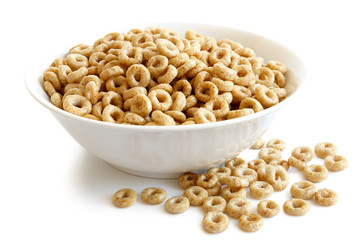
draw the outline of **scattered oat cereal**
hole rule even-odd
[[[167,195],[165,190],[160,188],[149,187],[151,188],[149,188],[144,189],[141,193],[141,197],[144,202],[148,204],[154,205],[162,203],[166,198]]]
[[[137,195],[135,191],[131,189],[127,188],[126,188],[118,190],[113,196],[112,199],[113,204],[117,207],[122,208],[124,208],[129,207],[135,203],[137,199]]]

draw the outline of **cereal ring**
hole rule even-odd
[[[170,116],[164,113],[159,110],[156,110],[151,113],[151,117],[152,121],[154,121],[157,125],[164,126],[175,126],[176,124],[173,118]]]
[[[297,159],[302,161],[307,162],[311,160],[314,156],[314,152],[310,147],[304,146],[299,146],[301,147],[297,147],[292,150],[291,155]]]
[[[137,125],[142,125],[146,124],[146,120],[141,116],[135,113],[130,112],[126,112],[123,118],[123,122],[132,124]]]
[[[170,94],[173,92],[172,88],[173,87],[169,84],[161,83],[163,84],[158,84],[155,86],[150,88],[149,91],[150,92],[156,89],[160,89],[164,90]]]
[[[178,73],[176,67],[172,65],[168,65],[166,69],[162,75],[157,78],[157,82],[160,83],[165,83],[170,84],[176,77]]]
[[[267,62],[265,66],[270,69],[273,70],[279,71],[281,74],[285,74],[287,70],[287,67],[282,63],[279,61],[271,60]]]
[[[91,46],[84,44],[79,44],[73,47],[69,50],[69,53],[78,54],[84,55],[85,57],[89,58],[92,52],[93,48],[93,46]]]
[[[245,86],[256,83],[255,82],[255,76],[253,72],[252,71],[251,67],[250,67],[247,65],[239,65],[232,68],[236,73],[236,76],[234,80],[233,80],[236,85]]]
[[[227,202],[222,197],[218,196],[209,196],[204,200],[203,205],[202,205],[205,212],[214,211],[220,212],[224,212],[224,211],[226,207]]]
[[[147,91],[146,88],[142,87],[134,87],[124,91],[123,94],[123,100],[125,101],[132,98],[137,95],[140,94],[147,95]]]
[[[87,68],[89,63],[87,57],[83,55],[74,53],[76,54],[68,54],[64,60],[67,65],[74,71],[82,67],[86,67]]]
[[[196,61],[192,59],[190,59],[183,64],[177,68],[178,74],[177,73],[177,78],[181,78],[182,77],[193,68],[196,66]]]
[[[203,188],[199,186],[193,186],[188,188],[184,191],[183,195],[189,199],[190,203],[190,205],[194,206],[198,206],[202,205],[204,201],[208,196],[208,192]]]
[[[260,111],[264,110],[263,105],[262,107],[261,103],[257,100],[253,98],[249,97],[244,99],[240,102],[239,109],[248,108],[249,108],[253,109],[255,113]]]
[[[149,70],[143,65],[139,64],[133,64],[127,69],[126,74],[126,78],[128,83],[130,87],[144,87],[148,86],[149,83],[151,78]]]
[[[48,82],[52,83],[53,87],[57,90],[60,90],[62,86],[62,84],[59,78],[58,73],[59,72],[58,68],[50,67],[50,68],[46,70],[43,77],[44,81],[45,82],[49,81]]]
[[[217,119],[220,118],[221,118],[227,115],[230,109],[229,105],[224,99],[218,98],[214,98],[207,102],[204,106],[207,110],[211,111]]]
[[[171,97],[169,93],[164,90],[160,89],[157,89],[150,92],[149,91],[148,97],[150,100],[151,101],[153,110],[158,110],[165,111],[169,110],[173,102]]]
[[[221,79],[230,81],[234,81],[236,79],[237,75],[237,71],[233,70],[234,69],[229,68],[222,63],[223,62],[218,62],[213,65],[213,71],[212,69],[213,74]]]
[[[62,95],[59,93],[55,93],[51,95],[50,100],[51,103],[59,108],[62,108]]]
[[[212,76],[209,72],[205,71],[203,71],[199,72],[193,79],[193,83],[192,84],[194,89],[196,89],[199,83],[206,81],[211,81],[213,77]]]
[[[101,102],[101,108],[103,108],[102,113],[96,114],[94,114],[95,116],[100,117],[103,121],[107,122],[116,123],[122,123],[124,118],[125,114],[119,107],[112,105],[108,105],[105,107]]]
[[[312,199],[316,192],[316,187],[312,182],[306,181],[299,181],[301,182],[294,183],[291,187],[290,191],[291,195],[295,198],[298,198],[306,200]]]
[[[204,217],[202,223],[205,230],[210,233],[219,233],[225,231],[228,227],[229,223],[229,219],[227,215],[221,212],[211,211],[209,212],[207,212]]]
[[[94,104],[92,109],[91,114],[101,119],[102,119],[102,112],[104,107],[103,106],[102,102],[100,100],[98,103]],[[111,104],[110,106],[112,106]]]
[[[243,86],[235,85],[231,91],[231,93],[233,96],[233,102],[237,104],[239,103],[246,98],[251,97],[251,91],[247,88]]]
[[[249,161],[247,165],[248,167],[248,168],[252,169],[256,171],[261,167],[265,167],[266,163],[263,159],[257,159]]]
[[[230,170],[232,171],[236,169],[237,168],[242,168],[247,167],[247,165],[244,159],[243,159],[239,157],[234,157],[234,158],[225,162],[225,167],[232,169]]]
[[[290,165],[288,161],[284,160],[273,160],[269,162],[269,164],[275,166],[279,166],[283,167],[286,171],[289,169]]]
[[[142,189],[141,196],[142,200],[146,203],[149,204],[154,205],[162,203],[166,198],[167,195],[165,190],[161,188],[157,188],[151,187],[143,190]]]
[[[137,199],[137,195],[135,191],[131,189],[126,188],[118,190],[113,196],[112,199],[113,204],[117,207],[122,208],[124,208],[129,207],[135,203]]]
[[[210,111],[204,108],[198,108],[194,114],[194,119],[197,124],[208,123],[217,121],[216,120],[216,118],[214,114]]]
[[[323,189],[319,189],[315,194],[315,201],[318,205],[323,206],[331,206],[337,203],[338,201],[338,196],[336,192],[330,189],[325,188]]]
[[[292,216],[302,216],[306,214],[310,209],[310,204],[304,200],[302,199],[293,198],[284,202],[283,207],[285,213]]]
[[[63,109],[68,112],[72,113],[79,116],[82,116],[91,112],[92,108],[92,104],[91,103],[86,97],[79,95],[67,95],[63,100]]]
[[[289,177],[287,171],[282,167],[276,167],[272,168],[267,168],[270,169],[266,171],[266,175],[265,177],[266,181],[272,185],[275,191],[281,191],[285,189],[288,186],[289,182]]]
[[[197,173],[187,172],[179,176],[178,180],[179,186],[185,189],[186,189],[192,186],[196,186],[196,181],[199,175]]]
[[[231,104],[233,99],[232,94],[229,92],[225,92],[220,94],[216,97],[219,98],[220,98],[224,100],[229,104]]]
[[[173,118],[173,120],[177,123],[184,123],[187,119],[186,120],[186,115],[182,112],[180,111],[172,110],[170,111],[165,111],[164,113],[172,118]]]
[[[190,204],[189,200],[185,197],[183,196],[176,196],[169,199],[165,202],[165,209],[170,213],[175,214],[179,214],[184,212],[189,208]]]
[[[231,198],[227,204],[226,207],[226,212],[229,216],[233,218],[238,219],[243,215],[252,213],[252,204],[248,201],[244,199],[240,198]]]
[[[218,95],[218,89],[215,84],[211,83],[213,82],[205,81],[207,82],[203,82],[199,83],[195,89],[195,95],[197,98],[199,100],[203,102],[207,102],[214,98]]]
[[[105,84],[107,92],[108,91],[113,91],[121,95],[123,95],[124,92],[129,89],[129,86],[125,77],[123,76],[116,76],[118,77],[113,77],[107,80]]]
[[[184,79],[181,79],[176,82],[173,87],[173,92],[181,91],[185,96],[185,97],[189,97],[190,96],[192,91],[192,87],[188,80]]]
[[[267,149],[268,148],[272,148],[276,149],[280,151],[283,151],[286,147],[286,142],[280,139],[273,139],[269,140],[266,144]]]
[[[107,92],[105,92],[107,93],[103,96],[102,101],[104,107],[108,105],[113,105],[119,107],[121,109],[123,105],[123,101],[121,95],[115,92],[111,91]]]
[[[160,54],[165,56],[166,57],[170,59],[171,58],[175,57],[179,54],[179,50],[171,41],[164,39],[159,39],[155,41],[156,45],[156,48],[159,52]]]
[[[337,148],[334,144],[327,142],[324,142],[316,144],[314,151],[315,149],[315,154],[320,158],[324,158],[330,155],[332,156],[336,154],[337,152]]]
[[[264,160],[267,164],[268,163],[273,160],[280,160],[281,158],[281,152],[279,150],[272,148],[263,148],[265,149],[261,149],[258,154],[259,158]]]
[[[89,62],[88,60],[90,66],[98,66],[101,61],[104,60],[107,55],[103,52],[93,52],[89,58]]]
[[[257,199],[263,199],[268,197],[272,194],[274,190],[272,185],[266,182],[262,181],[255,181],[251,184],[250,184],[249,188],[251,196],[252,196]]]
[[[204,173],[206,174],[202,174],[197,178],[196,183],[199,186],[205,188],[210,188],[214,187],[218,180],[218,179],[217,175],[209,173]]]
[[[146,64],[147,67],[152,76],[160,76],[166,69],[168,65],[168,59],[164,56],[160,55],[156,55],[156,56],[151,57]]]
[[[248,60],[250,63],[253,71],[254,71],[258,68],[263,66],[264,59],[260,57],[256,57],[252,58],[248,58]]]
[[[213,65],[219,62],[223,63],[225,66],[229,66],[231,62],[231,57],[230,50],[225,48],[217,48],[210,52],[209,59],[210,64]]]
[[[140,33],[134,34],[131,38],[131,42],[133,46],[138,47],[143,47],[145,43],[153,42],[153,36],[148,33],[142,32]]]
[[[257,180],[257,172],[254,170],[246,167],[246,164],[245,167],[232,169],[232,175],[237,177],[247,179],[249,182],[249,184]]]
[[[242,48],[235,49],[234,51],[241,57],[247,58],[251,58],[255,57],[255,53],[254,50],[253,50],[249,48],[242,47]]]
[[[129,66],[136,64],[141,64],[143,60],[143,51],[141,48],[135,47],[123,47],[118,53],[118,59],[122,65],[123,64]]]
[[[258,141],[253,144],[250,148],[253,149],[260,149],[264,147],[265,143],[265,142],[261,137]]]
[[[261,103],[264,108],[268,108],[275,105],[279,103],[279,99],[275,92],[274,92],[267,87],[265,86],[259,86],[255,88],[255,96],[257,100]]]
[[[245,188],[233,188],[229,186],[228,186],[221,189],[221,195],[228,203],[231,198],[237,198],[246,199],[246,195],[247,195]]]
[[[259,230],[262,226],[263,224],[263,220],[260,215],[253,213],[249,214],[246,214],[242,215],[239,219],[239,227],[243,230],[249,232],[255,232]]]
[[[234,83],[231,81],[225,81],[219,78],[214,77],[214,78],[211,79],[211,82],[215,84],[219,91],[224,92],[230,92],[232,91],[234,87]]]
[[[314,165],[310,165],[305,168],[303,174],[306,179],[312,182],[317,183],[324,181],[328,176],[328,171],[326,167],[322,165],[318,165],[312,164]]]
[[[208,174],[214,174],[216,175],[218,179],[220,179],[226,176],[230,176],[231,174],[231,169],[228,167],[211,167],[213,168],[209,168],[207,171]]]
[[[143,117],[143,118],[148,117],[152,109],[152,105],[150,99],[146,96],[142,94],[138,94],[132,98],[130,109],[130,111],[139,115]]]
[[[88,73],[88,68],[86,67],[81,67],[76,70],[73,71],[67,75],[66,79],[68,83],[79,83],[83,77],[87,75]]]
[[[328,170],[333,171],[341,171],[348,167],[348,162],[346,158],[342,156],[338,155],[334,154],[336,155],[329,155],[326,157],[325,158],[325,165]]]
[[[276,70],[273,70],[274,76],[274,81],[280,88],[284,88],[286,84],[286,80],[284,75],[280,72]]]
[[[257,206],[257,213],[263,217],[270,218],[275,216],[279,213],[280,209],[279,205],[274,201],[270,200],[263,200],[259,202]]]
[[[220,183],[223,184],[224,184],[232,188],[244,188],[249,186],[249,180],[246,178],[242,178],[234,176],[226,176],[222,178],[221,177]]]
[[[267,81],[274,82],[274,74],[271,69],[270,69],[266,67],[262,67],[255,69],[254,74],[255,72],[255,77],[258,82],[258,80],[263,81]]]
[[[57,93],[57,92],[52,83],[48,81],[44,81],[43,86],[45,91],[48,95],[50,98],[53,94]],[[81,95],[82,93],[80,89],[77,90],[79,90],[79,94],[78,92],[77,94]]]
[[[298,159],[292,156],[291,155],[288,159],[288,161],[289,165],[294,167],[301,171],[302,171],[306,168],[307,164],[306,162]]]

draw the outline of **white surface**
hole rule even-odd
[[[310,237],[324,239],[358,235],[356,217],[360,214],[357,201],[359,161],[358,150],[359,121],[358,112],[360,81],[358,73],[359,38],[356,34],[359,20],[355,1],[341,1],[341,3],[305,1],[294,2],[290,1],[220,1],[202,3],[194,1],[184,1],[175,3],[152,1],[132,4],[125,2],[115,4],[104,1],[81,3],[70,1],[53,2],[25,1],[0,4],[2,33],[0,66],[2,74],[1,101],[1,157],[0,180],[1,191],[0,218],[1,224],[0,239],[101,239],[131,237],[143,238],[151,236],[161,239],[232,237],[260,239],[265,237],[303,239]],[[278,41],[287,46],[302,57],[307,69],[307,80],[302,100],[294,102],[277,117],[265,135],[266,139],[277,137],[287,141],[288,147],[282,155],[286,158],[293,147],[304,145],[312,146],[321,141],[330,141],[337,145],[340,153],[348,158],[350,167],[343,172],[331,173],[326,181],[316,186],[333,188],[341,197],[337,205],[327,208],[317,207],[311,200],[311,211],[303,217],[289,217],[282,212],[273,219],[265,219],[263,228],[255,233],[245,233],[239,229],[235,220],[231,219],[229,228],[221,235],[211,235],[204,232],[201,225],[203,213],[201,208],[193,207],[181,215],[170,215],[164,211],[164,206],[147,206],[140,200],[129,209],[115,209],[111,203],[111,196],[119,188],[130,187],[139,192],[147,186],[159,186],[167,190],[169,197],[182,193],[175,180],[157,180],[137,177],[120,172],[86,152],[64,131],[51,114],[30,97],[24,86],[23,79],[26,61],[35,61],[54,48],[67,49],[86,40],[82,38],[83,32],[94,31],[94,38],[115,30],[116,24],[133,19],[143,21],[149,18],[153,21],[190,21],[230,26],[257,33]],[[281,204],[289,197],[289,186],[285,191],[270,196]],[[291,183],[302,178],[298,171],[290,171]],[[255,151],[241,154],[247,161],[257,156]]]
[[[160,26],[172,28],[183,35],[188,29],[195,29],[205,36],[211,36],[219,40],[227,37],[235,41],[239,41],[255,51],[258,56],[262,56],[266,60],[275,59],[283,62],[288,68],[286,85],[287,99],[272,107],[255,114],[241,118],[209,124],[199,124],[187,126],[168,127],[160,126],[134,126],[114,124],[91,120],[68,113],[51,104],[48,96],[42,88],[43,72],[50,63],[42,61],[27,66],[25,81],[27,88],[33,97],[53,114],[59,122],[79,144],[95,156],[126,172],[140,176],[158,178],[176,178],[183,172],[200,170],[223,163],[226,159],[230,159],[251,146],[260,138],[269,126],[276,115],[285,107],[292,102],[298,100],[298,95],[306,75],[302,61],[290,50],[275,42],[255,34],[234,29],[203,24],[189,24],[181,23],[175,24],[167,23]],[[135,26],[120,26],[118,32],[127,32]],[[150,25],[155,26],[160,23],[147,23],[142,25],[143,29]],[[53,53],[56,55],[56,48]]]

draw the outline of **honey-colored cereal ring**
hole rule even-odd
[[[143,32],[135,34],[131,37],[131,44],[135,47],[143,47],[143,45],[149,42],[153,42],[153,38],[151,34]]]
[[[273,106],[279,103],[279,99],[275,92],[264,86],[259,86],[255,88],[255,96],[257,100],[261,103],[264,108],[268,108]]]
[[[280,88],[284,88],[286,84],[286,80],[284,75],[280,72],[276,70],[272,70],[274,74],[274,81]]]
[[[263,200],[259,202],[257,206],[257,211],[259,215],[263,217],[270,218],[275,216],[279,213],[280,209],[279,205],[274,201],[270,200]]]
[[[196,61],[192,59],[190,59],[183,64],[177,68],[178,74],[177,73],[177,78],[180,78],[186,75],[192,68],[196,67]]]
[[[104,107],[108,105],[113,105],[119,107],[121,110],[123,103],[123,101],[121,95],[115,92],[111,91],[107,92],[105,92],[107,93],[103,96],[102,101]]]
[[[256,80],[267,81],[274,82],[274,74],[271,69],[270,69],[266,67],[261,67],[256,69],[255,68],[255,72],[254,70]]]
[[[249,188],[251,196],[257,199],[263,199],[268,197],[272,194],[274,190],[271,184],[268,183],[263,181],[255,181],[251,184],[250,184]]]
[[[291,155],[288,159],[288,161],[289,165],[294,167],[300,170],[301,171],[302,171],[306,168],[307,164],[306,162],[298,159],[292,156]]]
[[[100,102],[101,103],[101,107],[103,107],[103,109],[101,115],[100,115],[102,120],[106,122],[115,123],[122,123],[124,118],[125,114],[119,107],[112,105],[108,105],[104,107],[102,103]],[[95,116],[99,117],[99,114],[95,115],[94,113]]]
[[[82,116],[91,112],[92,106],[91,102],[85,97],[80,95],[67,95],[63,100],[63,109],[68,112],[72,113],[76,115]]]
[[[235,67],[241,65],[246,65],[250,67],[252,67],[252,66],[250,62],[247,58],[241,57],[239,55],[235,54],[229,67],[233,69]]]
[[[43,78],[44,82],[48,82],[52,83],[53,87],[57,90],[60,90],[62,86],[62,84],[59,78],[58,73],[58,68],[51,67],[45,71]]]
[[[113,204],[117,207],[122,208],[130,207],[131,206],[135,203],[137,199],[137,195],[135,191],[131,189],[126,188],[118,190],[113,196],[112,199]]]
[[[62,103],[62,96],[61,94],[56,92],[57,93],[52,94],[50,98],[50,101],[51,103],[59,108],[62,108],[63,104]]]
[[[211,111],[217,119],[220,118],[221,118],[227,115],[230,109],[230,107],[228,103],[224,100],[220,98],[214,98],[207,102],[204,106],[207,110]]]
[[[86,98],[88,98],[92,104],[96,104],[98,101],[99,94],[99,90],[98,86],[95,82],[91,81],[87,83],[84,89],[83,94]]]
[[[247,179],[249,183],[250,184],[255,181],[257,180],[257,172],[255,170],[245,167],[241,167],[243,168],[236,168],[232,169],[232,176],[238,177],[241,178]]]
[[[230,176],[231,174],[231,169],[227,167],[211,167],[213,168],[209,168],[207,171],[208,174],[214,174],[216,175],[218,179],[220,179],[226,176]]]
[[[67,75],[66,79],[68,83],[79,83],[83,77],[87,75],[88,73],[88,68],[86,67],[81,67],[78,69],[73,71]]]
[[[171,41],[164,39],[159,39],[155,41],[156,45],[156,48],[160,54],[165,56],[166,57],[170,59],[171,58],[175,57],[179,54],[179,50]]]
[[[199,186],[193,186],[188,188],[184,191],[183,195],[189,199],[190,203],[190,205],[194,206],[198,206],[202,205],[204,201],[208,196],[208,192],[203,188]]]
[[[186,62],[190,59],[188,54],[181,52],[183,53],[179,53],[177,56],[170,59],[169,60],[169,64],[170,64],[176,67],[177,68],[184,64]]]
[[[58,68],[63,65],[65,64],[65,63],[63,58],[57,58],[51,63],[50,67],[53,67]]]
[[[130,109],[130,111],[139,115],[143,117],[143,118],[148,117],[152,110],[152,104],[150,100],[147,96],[142,94],[138,94],[132,98]]]
[[[304,200],[302,199],[294,198],[284,202],[283,207],[285,213],[292,216],[302,216],[306,214],[310,209],[310,204]]]
[[[170,116],[166,114],[159,110],[156,110],[151,113],[151,119],[157,124],[161,126],[175,126],[176,124],[173,118]]]
[[[58,67],[58,76],[60,81],[63,86],[66,86],[68,84],[67,79],[68,74],[72,72],[71,68],[67,65],[62,65]],[[89,70],[88,73],[89,75]]]
[[[215,63],[213,66],[212,72],[213,74],[221,79],[230,81],[234,81],[235,80],[237,76],[237,72],[234,70],[225,66],[222,62],[217,62],[219,63]]]
[[[119,60],[121,64],[123,64],[127,66],[130,66],[134,64],[139,64],[142,62],[143,58],[143,51],[141,48],[135,47],[125,47],[121,49],[120,50],[118,54],[118,60]]]
[[[286,142],[280,139],[273,139],[269,140],[266,144],[267,149],[268,148],[272,148],[276,149],[280,151],[283,151],[286,147]]]
[[[265,66],[270,69],[273,70],[279,71],[281,74],[285,74],[287,70],[287,68],[284,64],[279,61],[273,60],[271,60],[267,62]]]
[[[273,168],[269,168],[269,171],[266,171],[266,175],[265,177],[267,182],[271,184],[273,187],[275,191],[281,191],[285,189],[288,186],[289,182],[289,177],[287,172],[283,167],[279,167],[277,166]]]
[[[165,190],[161,188],[149,187],[151,188],[145,188],[141,193],[141,197],[144,202],[148,204],[154,205],[162,203],[166,198],[167,195]]]
[[[218,178],[216,174],[207,173],[199,175],[196,181],[197,186],[199,186],[205,188],[209,188],[214,187],[218,180]]]
[[[288,161],[284,160],[273,160],[269,162],[269,164],[275,166],[279,166],[283,167],[286,171],[289,169],[290,165]]]
[[[266,162],[262,159],[256,159],[249,161],[247,164],[248,168],[252,169],[256,171],[261,167],[266,165]]]
[[[84,55],[85,57],[89,58],[92,52],[93,48],[93,46],[91,46],[84,44],[79,44],[73,47],[69,50],[69,53],[78,54]]]
[[[337,152],[337,148],[334,144],[327,142],[322,142],[317,144],[316,143],[315,150],[315,154],[320,158],[324,158],[330,155],[331,156],[335,155]]]
[[[186,104],[186,96],[182,93],[184,92],[176,91],[171,96],[172,100],[172,104],[170,108],[170,110],[178,111],[182,111],[185,108]]]
[[[202,205],[205,212],[214,211],[220,212],[224,212],[227,203],[226,200],[219,196],[209,196],[204,200],[203,205]]]
[[[325,188],[323,189],[319,189],[315,194],[315,201],[318,205],[323,206],[331,206],[337,203],[339,198],[336,192],[335,191],[330,189]]]
[[[92,109],[91,114],[99,118],[100,119],[102,119],[102,115],[103,109],[104,108],[102,102],[101,101],[97,102],[96,104],[94,104]],[[109,105],[112,106],[114,105]]]
[[[252,232],[258,231],[262,226],[263,224],[263,220],[260,215],[253,213],[249,214],[246,214],[242,215],[239,219],[239,226],[243,231]]]
[[[209,59],[210,64],[213,65],[219,62],[222,62],[225,66],[229,66],[231,62],[231,57],[230,50],[225,48],[217,48],[210,52]]]
[[[280,160],[281,158],[281,152],[279,150],[272,148],[264,148],[260,150],[258,154],[259,158],[264,160],[267,164],[268,163],[273,160]]]
[[[174,119],[174,121],[180,123],[184,123],[187,119],[186,120],[186,116],[183,112],[174,110],[169,110],[171,111],[165,111],[164,113]]]
[[[88,62],[88,58],[80,54],[68,54],[65,58],[64,60],[67,65],[74,71],[82,67],[86,67],[87,68],[89,63]]]
[[[134,87],[124,91],[122,96],[124,101],[125,101],[132,98],[138,94],[140,94],[147,95],[147,91],[146,88],[142,87]]]
[[[199,100],[203,102],[207,102],[214,98],[218,95],[218,89],[215,84],[214,84],[211,82],[205,81],[207,82],[203,82],[199,83],[195,89],[195,95],[197,98]]]
[[[226,212],[229,216],[233,218],[238,219],[243,215],[252,213],[252,206],[251,202],[241,198],[236,198],[236,197],[230,199],[226,206]]]
[[[185,79],[181,79],[176,82],[173,87],[173,92],[181,91],[185,96],[185,97],[189,97],[191,95],[192,91],[192,87],[190,83]]]
[[[264,147],[265,143],[265,141],[261,138],[253,144],[250,148],[253,149],[260,149]]]
[[[234,80],[233,80],[236,85],[245,86],[256,83],[255,82],[255,76],[253,72],[252,71],[251,67],[250,67],[247,65],[239,65],[232,68],[236,73],[236,76]]]
[[[234,157],[234,158],[225,162],[225,167],[229,168],[232,171],[238,168],[243,168],[247,167],[246,161],[243,159],[239,157]]]
[[[221,212],[214,211],[210,211],[205,214],[203,219],[202,224],[205,230],[206,231],[210,233],[219,233],[225,231],[228,227],[229,223],[229,219],[227,215]]]
[[[328,171],[326,167],[322,165],[317,165],[313,164],[308,166],[304,169],[303,174],[306,179],[307,180],[312,182],[317,183],[324,181],[328,176]]]
[[[126,123],[137,125],[143,125],[147,123],[145,119],[141,116],[135,113],[131,112],[126,112],[123,118],[123,122]]]
[[[208,196],[217,196],[221,193],[222,187],[222,185],[218,182],[217,182],[214,187],[204,189],[208,192]]]
[[[89,62],[88,60],[90,66],[98,66],[101,61],[105,59],[106,55],[104,52],[93,52],[89,58]]]
[[[150,92],[149,91],[148,97],[150,100],[151,101],[153,110],[158,110],[165,111],[169,110],[173,102],[171,97],[169,93],[164,90],[160,89],[157,89]]]
[[[170,84],[176,77],[178,73],[176,67],[172,65],[169,64],[165,71],[162,75],[157,78],[157,82],[160,83],[165,83]]]
[[[307,162],[311,160],[314,156],[314,152],[310,147],[304,146],[299,146],[301,147],[297,147],[292,150],[291,155],[297,159],[301,160],[302,161]]]
[[[180,175],[178,179],[178,182],[179,186],[185,189],[186,189],[192,186],[196,186],[196,181],[199,175],[197,173],[187,172],[185,173]]]
[[[230,81],[225,81],[219,78],[214,77],[214,78],[211,79],[211,82],[215,84],[219,91],[224,92],[231,92],[234,87],[234,82]]]
[[[159,55],[158,55],[150,58],[146,64],[147,67],[152,76],[159,76],[164,72],[168,65],[168,60],[165,56]]]
[[[133,64],[127,69],[126,74],[126,78],[128,83],[130,87],[144,87],[148,86],[149,83],[151,78],[149,70],[143,65],[139,64]]]
[[[228,202],[233,198],[237,198],[246,199],[247,194],[245,188],[233,188],[229,186],[228,186],[221,189],[221,196]]]
[[[102,119],[95,116],[91,114],[86,114],[82,117],[87,118],[92,120],[101,121],[102,121]]]
[[[106,90],[109,91],[113,91],[121,95],[123,95],[124,91],[128,90],[129,88],[129,86],[125,77],[123,76],[116,76],[118,77],[113,77],[109,79],[105,82]]]
[[[160,89],[164,90],[170,94],[173,92],[172,87],[170,84],[162,83],[161,84],[157,84],[156,86],[150,88],[149,91],[150,92],[156,89]]]
[[[165,209],[170,213],[175,214],[179,214],[184,212],[189,208],[190,204],[189,200],[185,197],[183,196],[176,196],[169,199],[165,202]]]
[[[216,120],[216,118],[214,114],[210,111],[204,108],[198,108],[194,114],[194,119],[197,124],[208,123],[217,121]]]
[[[241,57],[247,58],[251,58],[255,57],[255,53],[254,50],[250,49],[252,48],[248,48],[242,47],[244,48],[239,48],[235,49],[235,52]]]
[[[295,198],[299,198],[301,199],[308,200],[313,198],[316,192],[316,187],[312,182],[306,181],[299,181],[301,182],[294,183],[291,187],[290,191],[291,195]]]
[[[221,184],[224,184],[232,188],[244,188],[249,186],[249,180],[246,178],[242,178],[234,176],[226,176],[220,179],[220,181]]]
[[[217,49],[217,42],[215,38],[206,36],[204,39],[204,41],[200,44],[201,50],[209,52],[212,52],[216,47]]]
[[[192,84],[193,88],[196,89],[199,83],[206,81],[210,81],[212,79],[212,75],[208,72],[206,71],[202,71],[200,72],[194,77],[192,81],[193,81]]]
[[[119,76],[124,74],[124,70],[119,66],[114,66],[107,68],[103,68],[103,70],[99,75],[101,79],[105,81],[109,79],[110,78]]]
[[[249,97],[244,99],[240,102],[239,109],[248,108],[249,108],[253,109],[255,113],[263,110],[264,109],[260,102],[253,98]]]
[[[48,95],[50,98],[53,94],[57,93],[57,92],[52,83],[48,81],[44,81],[43,86],[43,87],[45,91]],[[81,95],[81,92],[79,88],[80,94],[78,95]]]
[[[326,168],[330,171],[341,171],[348,167],[348,162],[346,158],[342,156],[335,154],[334,156],[330,155],[326,157],[325,158],[325,164]]]

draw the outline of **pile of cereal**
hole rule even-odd
[[[210,36],[204,36],[192,30],[186,31],[184,39],[175,31],[171,29],[148,27],[144,30],[133,29],[126,33],[110,33],[98,40],[92,45],[79,44],[73,47],[65,57],[56,59],[44,73],[43,78],[43,86],[51,101],[54,105],[68,112],[90,119],[114,123],[141,125],[183,125],[213,122],[245,116],[273,106],[286,98],[285,81],[286,66],[282,63],[274,60],[266,62],[261,57],[257,57],[252,49],[244,47],[239,43],[228,39],[217,40]]]
[[[337,147],[330,143],[320,143],[315,146],[315,152],[310,147],[302,146],[294,148],[288,160],[281,160],[281,152],[285,149],[286,143],[279,139],[272,139],[266,143],[261,139],[251,148],[259,149],[258,158],[247,162],[238,156],[225,162],[224,166],[209,168],[206,173],[200,174],[189,172],[182,174],[178,180],[179,186],[184,189],[183,196],[175,196],[166,200],[166,191],[160,188],[147,188],[142,191],[141,197],[144,202],[150,204],[159,204],[165,201],[165,208],[169,213],[178,214],[185,212],[191,206],[203,206],[204,214],[202,223],[204,230],[210,233],[219,233],[225,231],[229,225],[229,217],[237,219],[239,228],[248,232],[255,232],[263,226],[263,217],[272,218],[280,212],[280,205],[273,200],[267,199],[276,191],[283,191],[289,184],[288,168],[292,167],[297,168],[304,175],[304,180],[292,184],[290,191],[292,198],[285,201],[282,206],[285,213],[292,216],[304,216],[310,209],[310,204],[307,200],[314,199],[316,204],[320,206],[331,206],[337,203],[339,197],[335,191],[327,188],[317,189],[315,183],[323,181],[328,177],[328,171],[341,171],[348,167],[347,159],[337,154]],[[130,206],[136,202],[136,191],[129,189],[121,189],[112,196],[114,205],[121,208]],[[254,214],[252,204],[247,198],[246,188],[249,188],[249,192],[252,198],[259,200],[256,210]],[[311,165],[307,164],[315,155],[324,160],[324,165]]]

